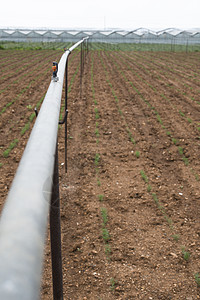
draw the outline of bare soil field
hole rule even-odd
[[[64,127],[58,128],[62,237],[64,299],[127,299],[200,300],[200,194],[199,190],[200,160],[200,57],[198,53],[140,52],[101,51],[89,51],[85,63],[81,89],[80,88],[80,55],[76,52],[70,56],[69,63],[68,128],[68,172],[65,174],[64,155]],[[5,69],[0,82],[0,88],[1,178],[1,208],[5,200],[10,186],[34,122],[33,111],[37,104],[38,110],[50,82],[52,61],[58,60],[62,53],[55,51],[36,51],[14,52],[0,51],[0,59]],[[48,233],[41,293],[41,299],[52,299],[51,256]],[[27,123],[27,131],[22,132]]]

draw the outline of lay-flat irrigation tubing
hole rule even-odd
[[[62,55],[61,59],[58,66],[58,73],[59,81],[55,82],[51,81],[47,92],[29,139],[15,176],[10,190],[4,206],[0,220],[0,300],[34,300],[39,299],[43,257],[48,219],[49,207],[51,196],[54,165],[57,140],[57,135],[63,85],[66,62],[70,53],[85,40],[83,39],[74,45]]]

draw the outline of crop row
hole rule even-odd
[[[167,127],[166,127],[162,119],[160,114],[157,109],[156,110],[155,104],[151,104],[150,100],[147,100],[145,96],[144,95],[140,93],[139,89],[141,88],[141,84],[145,83],[146,85],[147,83],[147,87],[150,85],[139,76],[140,82],[138,87],[137,85],[137,81],[131,82],[126,76],[122,70],[121,73],[124,78],[124,80],[130,84],[141,98],[150,108],[155,114],[158,121],[162,127],[162,128],[166,130],[166,134],[171,137],[173,143],[178,146],[178,151],[182,157],[187,166],[189,162],[187,157],[185,157],[183,147],[179,145],[181,143],[180,139],[173,137],[171,132],[174,132],[174,134],[178,134],[171,127],[170,129],[168,124]],[[157,88],[152,87],[151,85],[152,93],[153,93],[161,97],[161,100],[164,99],[166,100],[166,98],[162,93],[161,95],[157,92]],[[196,122],[196,132],[198,135],[199,127],[199,123]],[[120,70],[120,66],[113,59],[113,64],[115,64],[116,65],[118,70]],[[186,118],[184,119],[190,123],[192,123],[192,122],[191,118]],[[133,69],[129,68],[137,77],[135,78],[138,78],[137,74]],[[180,110],[179,109],[179,113],[182,117],[186,116],[182,113],[182,115]],[[173,108],[177,107],[175,105],[171,105],[172,109]],[[169,102],[170,101],[167,101],[167,107]],[[168,106],[167,109],[169,109]],[[166,120],[166,115],[165,118]]]
[[[29,98],[27,102],[26,101],[25,103],[23,99],[23,105],[24,109],[22,111],[18,116],[18,118],[16,115],[16,119],[10,121],[8,124],[10,123],[10,126],[9,131],[12,137],[13,136],[14,136],[14,140],[9,142],[9,140],[7,140],[7,146],[4,142],[4,149],[2,154],[4,158],[7,158],[12,150],[16,147],[17,147],[21,137],[26,133],[32,128],[31,124],[34,120],[35,118],[35,114],[33,111],[36,106],[38,110],[44,98],[45,94],[42,95],[42,98],[40,95],[40,99],[36,104],[35,100],[36,98],[33,92],[32,98],[31,102]],[[47,76],[50,72],[50,68],[49,67],[44,69],[45,64],[40,66],[42,67],[40,68],[45,70],[44,71],[39,73],[39,76],[35,76],[35,79],[30,81],[26,87],[22,89],[12,101],[6,104],[4,108],[8,108],[11,105],[15,103],[15,101],[20,102],[20,97],[22,97],[24,93],[28,91],[31,86],[34,90],[34,85],[32,86],[33,82],[37,85],[41,77],[42,78],[46,78],[46,74]],[[76,59],[76,55],[72,56],[69,63],[70,67],[73,62],[73,68],[69,71],[74,73],[71,80],[69,86],[69,93],[70,91],[73,83],[78,71],[79,67],[79,64],[75,71],[74,71],[74,64],[76,64],[76,62],[74,63],[73,61],[75,57]],[[7,109],[3,109],[1,113],[2,115],[6,110]],[[1,162],[1,167],[3,166],[3,162]],[[22,121],[25,122],[22,126]],[[14,130],[13,135],[12,134],[12,130]],[[38,72],[37,68],[35,72]],[[20,121],[19,119],[20,116]],[[4,122],[6,121],[5,119]]]
[[[162,212],[163,216],[169,225],[171,230],[172,230],[172,236],[174,240],[178,242],[181,235],[178,233],[174,226],[173,221],[169,216],[166,209],[163,205],[158,198],[157,194],[153,191],[147,175],[146,175],[145,171],[141,169],[140,174],[142,178],[147,186],[147,192],[151,194],[154,201],[160,211]],[[105,71],[106,79],[106,80],[108,84],[111,89],[113,96],[113,100],[115,100],[120,116],[123,117],[123,121],[125,119],[125,115],[121,108],[120,107],[120,99],[118,98],[113,86],[109,78],[110,71],[110,67],[108,72],[108,63],[104,64],[102,57],[100,59]],[[131,85],[133,89],[137,92],[140,97],[154,112],[157,118],[163,129],[165,129],[165,128],[159,115],[157,112],[151,105],[142,95],[139,90],[134,87],[133,82]],[[189,261],[190,255],[190,254],[186,249],[184,245],[180,244],[180,246],[181,252],[185,261]],[[126,125],[128,134],[128,137],[132,139],[134,145],[137,144],[133,138],[133,135],[130,130],[128,126],[129,125]],[[180,146],[179,149],[180,155],[182,155],[184,160],[187,166],[188,161],[187,160],[184,156],[183,150]],[[138,150],[134,152],[137,153],[137,158],[139,158],[140,157],[140,153]],[[128,80],[124,77],[125,82],[123,83],[129,82],[130,84],[130,80]],[[144,153],[141,153],[141,157],[144,157]],[[196,277],[197,279],[198,275],[197,273],[195,279],[197,283]],[[185,242],[182,239],[181,243]],[[121,71],[121,75],[123,75],[122,73]]]

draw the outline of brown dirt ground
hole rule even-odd
[[[64,169],[64,128],[59,129],[59,159],[62,235],[64,299],[138,299],[189,300],[200,299],[200,292],[193,275],[200,272],[200,229],[199,225],[200,205],[199,183],[200,169],[199,149],[200,139],[199,96],[200,92],[199,71],[199,53],[169,53],[89,51],[85,66],[81,94],[79,72],[75,77],[68,99],[68,173]],[[1,154],[1,194],[3,203],[21,156],[29,134],[19,138],[20,129],[25,125],[29,113],[25,107],[27,103],[34,105],[43,95],[49,83],[49,73],[44,78],[44,85],[39,87],[37,80],[33,84],[2,116],[1,131],[1,147],[2,153],[14,138],[20,139],[17,146],[6,160]],[[41,294],[42,299],[52,299],[51,266],[51,255],[48,234]],[[8,79],[7,84],[11,84],[7,93],[0,94],[2,107],[36,76],[36,70],[25,80],[16,85],[11,82],[13,78]],[[80,57],[76,55],[69,68],[69,81],[73,79]],[[107,220],[103,223],[102,210],[107,213]],[[103,240],[103,232],[109,233],[108,241]],[[191,255],[187,261],[183,256],[183,251]],[[42,62],[48,67],[48,58]],[[13,113],[17,117],[9,121]],[[4,126],[10,124],[9,129]]]

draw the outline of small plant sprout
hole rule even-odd
[[[95,130],[95,133],[96,137],[99,137],[99,131],[97,127]]]
[[[99,201],[101,201],[102,202],[104,197],[105,196],[101,194],[99,195],[98,196]]]
[[[148,184],[147,191],[150,192],[151,192],[152,188],[150,184]]]
[[[177,242],[180,238],[181,237],[177,234],[173,234],[175,235],[172,235],[172,238]]]
[[[189,261],[190,256],[191,254],[187,251],[185,251],[185,247],[183,245],[182,247],[182,251],[183,257],[185,261]]]
[[[148,179],[144,171],[142,170],[141,169],[140,173],[142,177],[142,179],[146,182],[144,183],[148,183]]]
[[[96,152],[95,159],[95,165],[97,166],[99,162],[100,158],[100,155],[97,153]]]
[[[167,131],[166,134],[169,136],[171,136],[171,132]]]
[[[31,105],[29,105],[31,104],[27,105],[27,109],[30,110],[32,110],[33,109]]]
[[[172,142],[176,145],[177,144],[177,140],[174,138],[172,138]]]
[[[111,248],[109,244],[106,244],[105,247],[105,252],[106,256],[109,256],[111,253]]]
[[[182,155],[184,154],[184,151],[182,147],[178,147],[179,154]]]
[[[117,281],[113,278],[110,279],[111,286],[111,290],[114,291],[115,291]]]
[[[101,208],[101,213],[103,221],[103,226],[105,227],[108,221],[107,210],[106,208]]]
[[[199,273],[195,273],[197,274],[194,274],[195,280],[198,287],[200,287],[200,274]]]
[[[108,230],[106,228],[102,228],[102,236],[105,242],[108,242],[110,240],[110,236]]]
[[[140,153],[141,152],[137,151],[136,150],[135,155],[138,159],[140,157]]]

